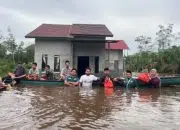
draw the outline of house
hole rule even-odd
[[[114,72],[121,73],[122,75],[124,66],[123,54],[123,50],[128,49],[129,49],[127,45],[124,40],[118,40],[112,43],[111,42],[107,43],[106,43],[105,47],[106,51],[105,58],[106,56],[105,61],[106,59],[105,64],[105,65],[109,67],[110,69],[116,71]]]
[[[52,24],[42,24],[24,37],[29,38],[35,38],[35,62],[37,62],[39,68],[44,69],[46,64],[50,65],[55,72],[59,72],[64,66],[64,61],[69,60],[73,66],[78,69],[78,74],[80,75],[84,74],[84,71],[86,67],[92,68],[92,71],[96,73],[103,71],[104,67],[109,66],[113,69],[123,70],[123,49],[127,49],[127,45],[123,42],[118,41],[114,40],[106,40],[107,37],[113,37],[113,35],[105,25],[99,24],[74,24],[70,25]],[[114,41],[116,45],[115,47]]]

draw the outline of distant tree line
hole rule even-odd
[[[180,73],[180,48],[179,43],[180,37],[180,33],[176,32],[175,34],[173,31],[173,24],[170,24],[166,27],[162,25],[159,25],[159,29],[156,33],[156,37],[154,39],[151,37],[142,35],[135,38],[135,41],[138,45],[138,53],[125,57],[126,61],[125,59],[126,68],[136,72],[141,71],[141,70],[147,68],[155,68],[161,73],[171,73],[175,74],[176,73]]]
[[[7,32],[8,32],[7,36],[2,36],[4,35],[0,34],[0,76],[1,76],[5,75],[8,71],[12,71],[13,70],[15,65],[17,62],[21,62],[28,66],[29,63],[33,62],[34,58],[34,44],[30,45],[26,47],[25,48],[24,43],[22,40],[20,43],[16,42],[16,40],[13,34],[12,33],[10,28],[8,28]]]

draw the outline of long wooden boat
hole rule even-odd
[[[2,86],[4,87],[0,87],[0,91],[2,91],[6,90],[6,87],[8,86]]]
[[[63,86],[64,84],[64,82],[62,81],[58,81],[50,80],[52,81],[48,80],[22,80],[21,82],[22,84],[37,85],[43,85],[54,86],[58,86],[56,85],[60,86]],[[180,77],[162,77],[160,78],[161,80],[161,86],[169,86],[176,85],[180,85]],[[141,86],[147,86],[147,84],[139,80],[137,80],[138,85]],[[93,83],[96,85],[99,85],[99,83],[97,82]],[[118,82],[116,84],[117,86],[120,85]]]

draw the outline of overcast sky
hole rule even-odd
[[[139,35],[145,35],[154,37],[155,33],[159,27],[156,27],[160,24],[167,25],[165,24],[171,23],[175,24],[175,31],[180,31],[180,0],[0,0],[0,29],[3,34],[5,34],[8,26],[10,27],[15,36],[18,41],[22,40],[29,44],[35,42],[31,39],[25,39],[24,36],[35,28],[43,23],[60,24],[84,23],[93,24],[105,24],[110,30],[114,35],[113,39],[120,39],[125,40],[130,48],[130,53],[133,53],[137,51],[137,47],[134,41],[135,37]]]

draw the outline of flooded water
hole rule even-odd
[[[34,130],[38,129],[53,130],[92,130],[96,129],[101,130],[121,130],[119,129],[128,130],[150,130],[154,129],[159,130],[176,130],[180,129],[180,87],[167,88],[157,89],[144,89],[136,90],[118,89],[114,90],[110,89],[106,89],[98,87],[94,88],[90,93],[81,93],[78,88],[58,87],[43,87],[28,86],[24,87],[19,87],[13,90],[0,92],[0,130]]]

